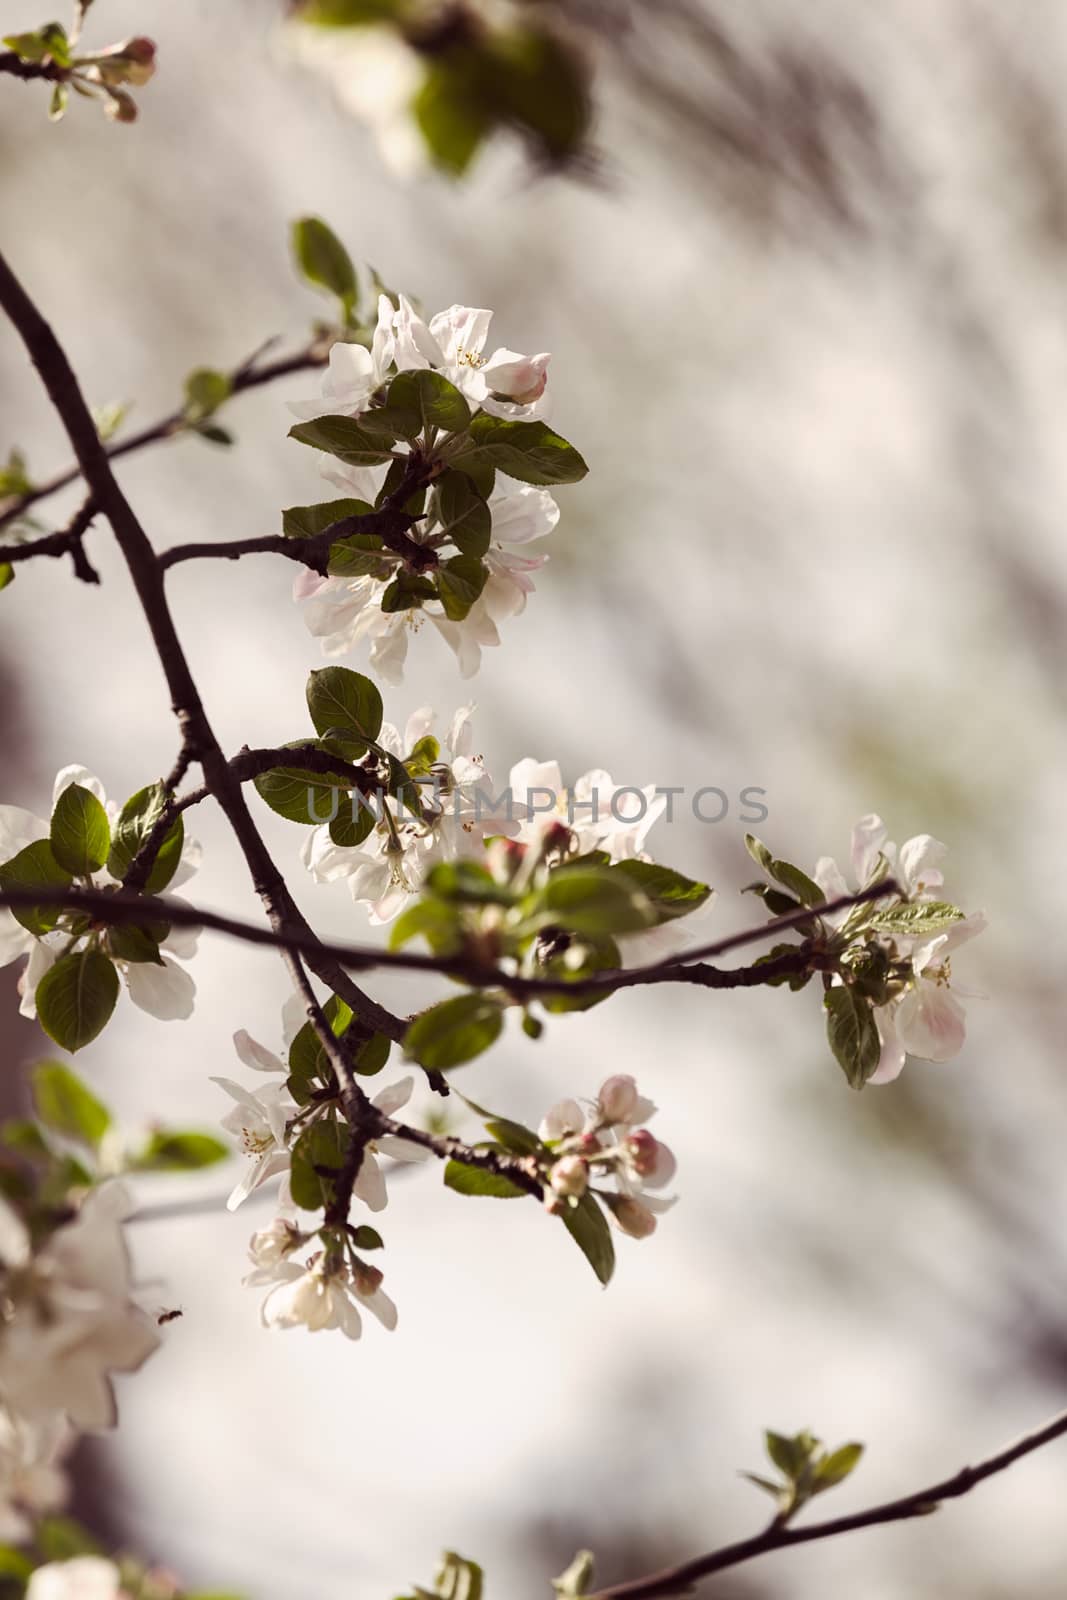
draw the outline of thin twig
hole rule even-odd
[[[653,1574],[596,1591],[587,1600],[654,1600],[690,1593],[701,1579],[775,1550],[834,1537],[852,1531],[920,1517],[934,1511],[942,1501],[963,1497],[980,1483],[1005,1471],[1019,1460],[1067,1434],[1067,1411],[974,1466],[966,1466],[950,1477],[918,1491],[855,1514],[800,1527],[773,1522],[763,1533]]]
[[[300,350],[261,366],[253,365],[257,357],[248,358],[229,375],[231,396],[296,373],[321,367],[327,359],[330,341],[319,337]],[[101,448],[110,462],[145,447],[190,431],[185,409],[178,409],[145,428],[114,444]],[[23,494],[8,501],[0,508],[0,528],[10,523],[36,503],[77,481],[84,474],[81,465],[75,464]]]
[[[164,674],[184,741],[191,742],[208,784],[226,815],[274,931],[285,938],[293,934],[309,943],[307,954],[311,969],[368,1024],[397,1040],[404,1034],[406,1023],[362,992],[315,939],[248,811],[241,784],[233,775],[206,712],[171,615],[155,550],[114,476],[108,451],[102,445],[93,419],[61,344],[0,254],[0,302],[20,336],[63,423],[91,495],[110,522],[130,574]]]
[[[25,60],[14,51],[0,52],[0,73],[8,74],[25,81],[34,80],[62,81],[68,77],[68,71],[53,60],[41,62]]]
[[[680,960],[609,972],[593,980],[527,979],[460,957],[448,957],[322,940],[306,927],[269,928],[163,896],[135,894],[125,890],[70,888],[58,890],[43,887],[0,889],[0,908],[21,909],[32,907],[85,912],[102,926],[164,922],[172,925],[207,929],[247,942],[306,957],[326,956],[342,968],[364,971],[380,968],[425,972],[459,979],[473,987],[500,989],[517,999],[618,989],[668,981],[697,981],[714,988],[747,988],[806,970],[815,963],[814,954],[798,947],[797,952],[749,968],[729,969],[689,968]],[[774,936],[795,923],[795,916],[774,919],[763,926],[725,937],[717,947],[704,946],[703,954],[714,953]],[[870,894],[840,897],[820,909],[829,914],[872,898]],[[714,973],[713,979],[691,978],[690,973]],[[366,1011],[353,1007],[365,1022],[371,1020]]]
[[[54,533],[6,547],[0,547],[0,563],[17,564],[39,556],[56,557],[70,555],[76,577],[87,583],[99,584],[100,580],[84,549],[84,536],[97,513],[97,507],[90,496],[78,510],[66,528]]]

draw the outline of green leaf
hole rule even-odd
[[[391,20],[396,17],[398,10],[398,0],[304,0],[299,13],[301,21],[322,26],[351,26]]]
[[[335,415],[325,415],[314,420],[294,425],[289,431],[289,437],[310,447],[333,456],[348,465],[373,465],[382,463],[391,459],[391,449],[388,441],[365,431],[356,419]]]
[[[484,69],[475,51],[454,52],[434,62],[413,101],[412,110],[435,164],[450,175],[460,177],[466,172],[483,140],[495,124],[495,114],[488,104],[480,80]]]
[[[505,1177],[478,1167],[473,1167],[452,1159],[446,1163],[444,1170],[444,1182],[446,1186],[463,1195],[502,1198],[522,1198],[528,1193]]]
[[[400,913],[390,928],[389,949],[400,949],[413,938],[424,937],[433,952],[438,955],[450,955],[458,952],[463,942],[462,928],[459,914],[453,905],[431,900],[423,900],[411,904]]]
[[[339,816],[348,803],[347,798],[352,789],[352,778],[340,772],[334,774],[313,772],[300,768],[298,750],[302,748],[324,749],[322,741],[306,739],[281,747],[294,750],[293,766],[278,767],[254,778],[255,790],[271,809],[288,820],[309,826],[317,826],[332,819],[335,813]]]
[[[185,400],[184,413],[187,420],[195,424],[202,423],[214,414],[233,392],[230,378],[223,372],[206,367],[195,369],[186,377],[184,387]]]
[[[425,600],[438,598],[438,592],[433,582],[420,574],[412,573],[405,568],[400,568],[394,579],[383,593],[379,603],[382,611],[389,614],[421,607]]]
[[[471,450],[477,461],[488,464],[523,482],[538,485],[557,485],[577,482],[586,476],[588,469],[584,459],[571,444],[539,421],[506,421],[482,412],[475,417],[470,428]],[[464,455],[453,457],[452,465],[463,468]]]
[[[316,536],[332,526],[351,516],[373,515],[373,507],[363,500],[352,498],[342,498],[307,506],[290,507],[282,511],[282,527],[284,536],[290,538],[307,538]]]
[[[567,1207],[562,1214],[562,1221],[589,1262],[601,1284],[607,1285],[613,1275],[615,1263],[615,1253],[609,1225],[602,1209],[593,1195],[586,1191],[575,1205]]]
[[[0,1580],[12,1580],[20,1584],[26,1583],[34,1570],[34,1564],[26,1554],[12,1546],[0,1544]]]
[[[288,1057],[290,1091],[301,1104],[307,1104],[316,1085],[332,1085],[334,1081],[333,1067],[313,1025],[309,1020],[299,1029],[290,1046]],[[354,1020],[354,1015],[350,1007],[335,996],[331,996],[324,1008],[324,1015],[335,1037],[340,1038],[347,1033]]]
[[[193,1131],[156,1130],[134,1162],[135,1169],[142,1171],[188,1171],[199,1170],[226,1160],[231,1155],[230,1147],[211,1135]]]
[[[560,926],[574,932],[593,935],[626,933],[650,927],[655,919],[653,909],[642,889],[606,868],[565,866],[552,871],[543,893],[544,908]]]
[[[750,855],[764,871],[804,905],[813,908],[826,903],[826,896],[822,889],[799,868],[790,863],[774,858],[768,848],[754,835],[746,834],[745,843]]]
[[[499,1001],[485,994],[467,993],[439,1003],[415,1018],[408,1028],[404,1040],[405,1054],[428,1070],[445,1070],[463,1064],[484,1052],[496,1041],[503,1027],[503,1007]]]
[[[495,96],[503,112],[537,144],[539,156],[551,162],[561,162],[581,149],[589,127],[591,112],[587,66],[582,51],[549,29],[526,27],[493,30],[489,52],[494,70]]]
[[[431,869],[426,881],[426,887],[437,898],[460,903],[514,905],[517,897],[510,887],[497,882],[487,868],[475,861],[462,859],[455,862],[443,862]]]
[[[375,1033],[353,1052],[352,1063],[354,1071],[361,1076],[374,1076],[385,1068],[390,1054],[392,1042],[388,1036],[382,1033]]]
[[[431,368],[401,372],[392,382],[388,392],[388,407],[418,420],[417,432],[437,429],[449,433],[462,433],[471,423],[470,407],[461,392],[448,380]]]
[[[292,245],[298,268],[307,282],[335,295],[341,302],[344,318],[348,319],[358,302],[358,284],[352,260],[338,238],[321,218],[311,216],[297,219],[292,226]]]
[[[556,1594],[560,1600],[579,1600],[586,1595],[592,1583],[594,1575],[594,1560],[592,1552],[583,1549],[577,1553],[568,1568],[559,1576],[551,1581]]]
[[[764,1437],[766,1452],[773,1463],[789,1481],[795,1481],[804,1469],[815,1443],[809,1434],[803,1433],[795,1437],[785,1436],[766,1429]]]
[[[489,508],[470,478],[457,470],[449,470],[439,479],[436,490],[436,513],[441,532],[446,534],[463,554],[472,557],[483,557],[490,547],[492,518]]]
[[[446,615],[450,620],[459,621],[465,618],[484,588],[489,573],[479,556],[461,554],[444,561],[438,570],[437,579],[437,588]]]
[[[107,952],[114,958],[137,964],[164,964],[160,951],[159,925],[155,925],[155,933],[145,926],[125,924],[109,928],[106,935]]]
[[[103,868],[107,860],[111,843],[110,826],[105,809],[97,797],[88,789],[78,784],[70,784],[59,796],[51,817],[50,840],[56,861],[74,876],[89,876]]]
[[[355,744],[359,755],[365,754],[368,741],[375,740],[382,726],[383,708],[381,693],[371,679],[351,670],[337,665],[310,672],[306,688],[307,705],[316,730],[322,736],[333,735]]]
[[[380,1234],[374,1228],[364,1224],[355,1228],[350,1235],[354,1247],[361,1250],[370,1250],[384,1248],[384,1242]]]
[[[87,950],[61,957],[44,975],[36,989],[36,1007],[41,1027],[57,1044],[73,1053],[98,1037],[112,1015],[119,994],[119,979],[113,963],[99,952]]]
[[[46,1127],[95,1149],[111,1125],[110,1113],[78,1076],[61,1062],[42,1062],[33,1067],[31,1074],[32,1096],[37,1117]]]
[[[290,1180],[293,1202],[302,1209],[312,1211],[327,1208],[334,1198],[336,1174],[342,1169],[350,1140],[350,1132],[346,1125],[331,1118],[314,1122],[301,1133],[292,1149]]]
[[[10,563],[4,562],[0,562],[0,590],[2,590],[14,581],[15,577],[14,567]]]
[[[165,807],[167,796],[162,784],[155,783],[137,792],[124,805],[115,826],[107,864],[108,871],[114,878],[123,879],[151,834]],[[146,893],[160,894],[170,882],[179,866],[184,845],[184,819],[179,815],[169,829],[157,853],[145,885]]]
[[[816,1464],[814,1476],[813,1492],[818,1493],[835,1486],[849,1476],[858,1464],[864,1453],[864,1447],[862,1443],[852,1442],[841,1447],[829,1454],[823,1456]]]
[[[356,848],[368,837],[376,825],[377,815],[372,803],[367,803],[358,791],[353,790],[347,804],[341,807],[329,823],[329,831],[332,842],[344,848]]]
[[[4,37],[2,42],[24,61],[44,62],[50,57],[59,66],[67,69],[71,64],[69,41],[65,30],[59,23],[48,23],[38,30]]]
[[[878,1066],[882,1049],[872,1007],[850,987],[841,985],[828,989],[824,996],[824,1006],[827,1016],[827,1035],[831,1050],[842,1068],[851,1087],[861,1089]]]
[[[635,859],[627,859],[616,864],[613,870],[634,882],[651,904],[657,923],[661,924],[689,914],[707,902],[713,892],[708,885],[692,880],[673,870],[656,864]]]
[[[913,904],[901,904],[880,912],[870,919],[868,926],[876,932],[909,937],[924,937],[944,931],[953,924],[964,919],[964,914],[959,908],[944,902],[929,902]]]
[[[61,1562],[85,1555],[103,1555],[103,1548],[93,1535],[83,1526],[70,1517],[53,1515],[41,1519],[36,1525],[34,1540],[43,1562]]]
[[[28,845],[0,867],[0,888],[6,891],[19,890],[65,890],[71,886],[71,874],[59,864],[49,841],[39,840]],[[55,928],[63,912],[43,905],[39,907],[12,907],[12,914],[19,923],[30,932],[39,937]]]

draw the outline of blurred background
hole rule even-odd
[[[522,755],[608,769],[619,783],[765,788],[768,843],[801,864],[846,851],[852,821],[876,808],[899,840],[926,830],[950,843],[949,889],[992,928],[959,962],[956,981],[973,992],[965,1054],[945,1067],[913,1062],[895,1086],[853,1094],[826,1051],[815,993],[631,992],[588,1015],[553,1020],[540,1046],[511,1038],[464,1072],[465,1093],[532,1121],[562,1092],[590,1096],[609,1071],[632,1071],[662,1107],[654,1129],[678,1151],[680,1203],[647,1244],[624,1240],[610,1292],[537,1208],[461,1200],[425,1168],[393,1184],[383,1264],[402,1317],[395,1336],[370,1325],[361,1344],[261,1331],[256,1296],[240,1286],[247,1237],[270,1207],[140,1223],[133,1238],[147,1302],[184,1308],[146,1372],[121,1384],[122,1429],[82,1455],[82,1490],[112,1534],[199,1584],[268,1600],[383,1600],[428,1577],[445,1544],[485,1563],[493,1600],[540,1600],[579,1544],[596,1550],[603,1584],[755,1530],[769,1509],[736,1469],[759,1469],[762,1427],[868,1441],[868,1458],[833,1503],[843,1513],[944,1474],[1061,1407],[1067,1390],[1062,948],[1067,456],[1062,447],[1067,379],[1067,12],[1054,0],[896,0],[582,6],[596,52],[597,168],[591,179],[532,176],[515,146],[496,140],[461,185],[427,174],[401,185],[320,75],[285,62],[268,0],[100,0],[92,42],[150,32],[162,62],[132,130],[81,104],[52,128],[41,85],[5,82],[0,108],[6,251],[60,331],[92,402],[136,401],[131,427],[173,409],[190,366],[233,366],[271,333],[297,344],[325,305],[293,278],[285,235],[294,215],[320,212],[358,256],[433,309],[458,301],[496,308],[496,342],[553,353],[554,422],[588,457],[590,479],[559,494],[564,512],[533,602],[466,686],[440,640],[422,632],[386,716],[476,699],[478,746],[497,779]],[[0,601],[2,799],[42,812],[60,764],[85,762],[118,800],[169,768],[176,747],[165,691],[119,561],[102,525],[88,539],[101,587],[78,585],[65,563],[32,562]],[[717,1599],[862,1593],[866,1600],[1050,1600],[1065,1593],[1067,1457],[1055,1446],[940,1516],[772,1557],[705,1585]],[[304,732],[303,679],[319,659],[279,564],[256,559],[179,567],[172,600],[223,744],[273,744]],[[231,1074],[237,1027],[277,1049],[286,978],[269,954],[203,938],[195,1019],[160,1026],[131,1008],[78,1061],[129,1120],[215,1123],[226,1104],[205,1073]],[[323,497],[311,454],[286,441],[286,400],[315,392],[307,376],[233,403],[234,451],[187,439],[127,458],[120,476],[157,545],[275,531],[279,507]],[[755,920],[737,801],[722,824],[660,823],[649,844],[658,858],[719,887],[708,937]],[[43,477],[70,454],[11,333],[0,329],[0,453],[17,444]],[[363,939],[363,913],[302,874],[298,833],[256,802],[257,817],[322,931]],[[206,806],[192,827],[206,847],[196,898],[250,916],[258,909],[225,829]],[[11,1016],[15,973],[0,973],[8,1065],[42,1053],[41,1036]],[[41,24],[37,0],[2,0],[5,32]],[[402,1010],[428,996],[394,979],[377,990]]]

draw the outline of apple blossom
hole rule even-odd
[[[158,1020],[184,1020],[193,1014],[195,981],[179,962],[190,959],[196,952],[198,933],[195,928],[172,926],[159,944],[161,963],[116,958],[114,963],[123,977],[133,1003]],[[23,955],[30,957],[20,979],[21,1014],[32,1019],[36,1014],[35,994],[38,984],[60,955],[68,952],[71,942],[69,935],[58,930],[38,938],[27,930],[5,909],[0,909],[0,965],[5,965]],[[20,808],[0,805],[0,865],[31,844],[49,838],[50,823]],[[58,772],[53,789],[53,810],[64,791],[74,784],[89,791],[103,806],[111,824],[119,815],[118,805],[107,801],[101,782],[80,765],[71,765]],[[194,839],[185,839],[179,864],[168,886],[168,893],[188,881],[195,873],[201,860],[201,847]],[[83,881],[95,887],[115,886],[117,881],[104,867]]]
[[[147,1316],[131,1301],[129,1263],[121,1225],[130,1208],[125,1186],[111,1179],[87,1195],[74,1219],[56,1230],[26,1263],[9,1268],[5,1290],[5,1316],[0,1328],[0,1399],[32,1422],[64,1413],[79,1427],[104,1428],[114,1425],[115,1408],[110,1373],[135,1371],[159,1344],[159,1337]]]
[[[256,1041],[243,1029],[234,1034],[233,1044],[242,1063],[253,1070],[277,1074],[281,1080],[252,1091],[227,1077],[211,1077],[235,1102],[234,1108],[222,1118],[222,1126],[237,1138],[239,1150],[250,1158],[251,1163],[229,1197],[226,1208],[236,1210],[253,1191],[271,1178],[288,1170],[290,1159],[288,1147],[290,1121],[298,1109],[286,1086],[288,1069],[280,1059]]]
[[[9,1543],[31,1537],[35,1515],[60,1509],[67,1498],[67,1479],[59,1463],[74,1441],[71,1431],[60,1415],[34,1421],[20,1417],[16,1411],[0,1409],[0,1540]]]
[[[428,367],[438,370],[475,405],[501,418],[533,420],[544,414],[549,353],[528,357],[500,347],[487,356],[484,352],[493,315],[490,309],[453,305],[425,322],[402,293],[394,320],[397,369],[402,371]]]
[[[396,1329],[397,1308],[381,1288],[382,1276],[377,1270],[360,1265],[354,1268],[339,1261],[331,1261],[324,1252],[305,1267],[287,1259],[271,1269],[259,1269],[244,1279],[247,1286],[271,1285],[261,1309],[261,1319],[265,1327],[285,1329],[302,1326],[313,1332],[338,1328],[351,1340],[358,1340],[362,1334],[361,1306],[371,1311],[388,1330]]]
[[[310,420],[326,414],[357,416],[366,409],[387,378],[394,358],[393,306],[387,296],[382,294],[378,297],[376,326],[369,349],[359,343],[339,341],[331,347],[326,373],[321,381],[321,398],[289,403],[290,413],[304,420]]]

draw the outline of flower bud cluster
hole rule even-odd
[[[560,1101],[548,1111],[539,1128],[540,1139],[552,1149],[555,1158],[548,1170],[544,1204],[552,1214],[559,1215],[582,1198],[591,1185],[610,1179],[615,1189],[597,1188],[597,1193],[610,1210],[619,1229],[637,1239],[649,1236],[657,1226],[657,1215],[672,1206],[675,1200],[648,1193],[669,1183],[676,1172],[676,1161],[669,1147],[643,1126],[656,1112],[656,1105],[641,1095],[632,1075],[616,1074],[603,1081],[596,1100],[584,1108],[574,1099]]]

